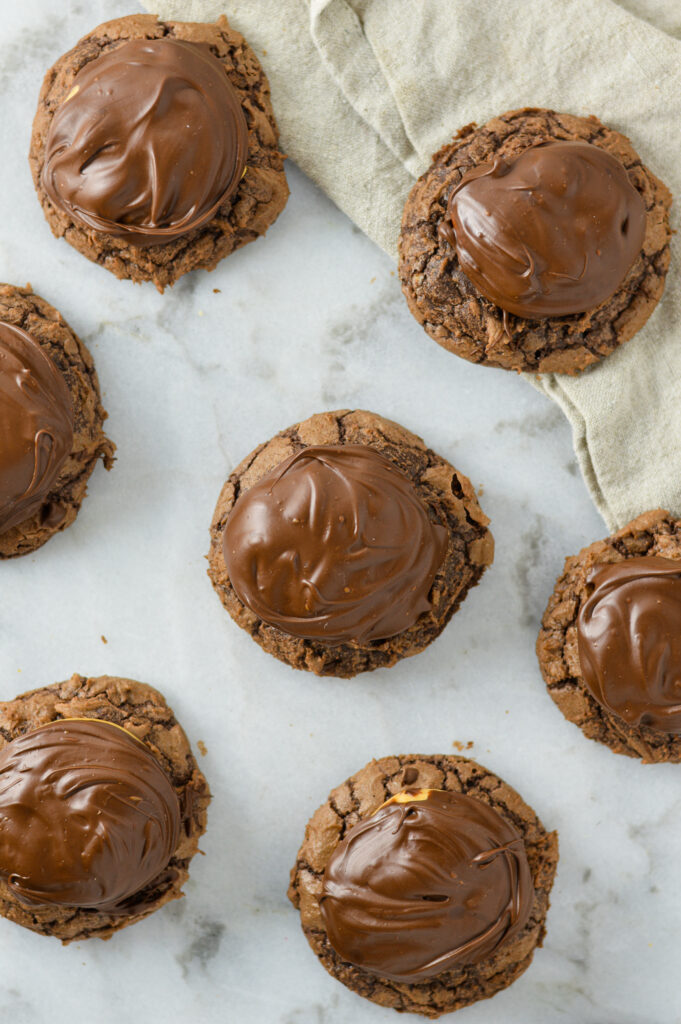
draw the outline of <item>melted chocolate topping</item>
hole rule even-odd
[[[179,842],[180,810],[176,792],[152,752],[123,728],[100,720],[67,719],[56,721],[13,740],[0,751],[0,875],[16,896],[29,903],[95,908],[107,913],[135,913],[135,894],[140,893],[167,865]]]
[[[245,167],[248,149],[248,130],[239,99],[222,64],[205,45],[170,38],[129,41],[89,62],[75,76],[73,88],[57,109],[49,129],[41,181],[52,202],[86,227],[121,237],[138,246],[160,244],[179,237],[207,222],[238,186]]]
[[[588,580],[594,589],[580,609],[577,622],[578,650],[583,680],[588,690],[601,705],[631,726],[643,724],[661,732],[681,734],[681,561],[657,556],[643,556],[596,568]]]
[[[451,193],[446,213],[451,223],[443,222],[440,232],[456,249],[461,269],[484,296],[506,311],[528,319],[567,315],[593,309],[615,293],[641,250],[645,232],[646,212],[643,200],[630,181],[623,164],[608,152],[588,143],[555,141],[538,144],[507,160],[501,157],[468,171]]]
[[[38,342],[20,328],[0,321],[0,532],[4,532],[29,519],[44,506],[45,519],[60,512],[46,501],[73,446],[73,411],[70,393],[62,375]]]
[[[458,966],[487,959],[526,925],[533,905],[534,888],[523,842],[518,832],[488,805],[465,795],[437,790],[415,790],[397,794],[370,817],[354,826],[336,848],[325,870],[320,908],[330,944],[343,959],[367,971],[403,983],[421,982]]]
[[[430,610],[429,591],[446,552],[448,534],[443,526],[431,522],[412,482],[386,458],[364,445],[308,447],[279,464],[238,499],[226,523],[222,550],[230,578],[238,597],[263,620],[292,635],[337,644],[350,641],[363,642],[391,637],[412,626],[422,612]]]

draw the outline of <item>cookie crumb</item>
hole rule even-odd
[[[452,745],[457,751],[462,752],[465,750],[469,750],[474,746],[474,741],[468,741],[465,743],[461,741],[453,741]]]
[[[200,741],[197,741],[197,746],[202,756],[206,756],[207,752],[207,748],[202,740],[198,740]]]
[[[101,639],[102,643],[107,644],[108,642],[107,638],[103,635],[101,635]]]

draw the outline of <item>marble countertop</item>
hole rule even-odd
[[[400,752],[449,753],[472,741],[469,753],[517,788],[549,827],[559,829],[561,856],[545,944],[528,972],[503,994],[459,1013],[455,1024],[674,1024],[681,1021],[681,994],[675,983],[681,939],[681,896],[677,881],[681,847],[679,767],[639,765],[589,741],[562,717],[546,694],[533,653],[538,622],[564,557],[606,533],[578,473],[568,428],[557,408],[513,374],[471,366],[436,346],[409,316],[392,263],[292,166],[288,167],[291,201],[267,237],[226,259],[213,274],[194,273],[165,294],[117,280],[52,237],[33,193],[26,157],[35,103],[44,70],[95,23],[139,9],[135,2],[26,0],[5,7],[0,45],[1,119],[0,280],[32,287],[60,309],[94,354],[119,458],[111,474],[97,469],[77,523],[36,554],[1,566],[0,698],[79,673],[129,675],[163,690],[195,745],[205,744],[201,765],[215,793],[201,857],[195,859],[185,898],[105,943],[96,940],[64,947],[0,919],[0,1018],[14,1024],[188,1020],[211,1024],[389,1024],[396,1016],[358,998],[325,974],[310,951],[286,897],[287,878],[307,821],[332,787],[374,757]],[[314,411],[361,406],[398,420],[472,477],[498,543],[495,563],[438,641],[418,657],[351,681],[322,680],[290,669],[264,654],[225,614],[205,576],[208,526],[221,484],[232,467],[259,442]]]

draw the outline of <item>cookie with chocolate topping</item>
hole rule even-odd
[[[139,921],[169,901],[181,897],[190,862],[205,829],[209,790],[182,730],[161,694],[143,683],[112,677],[86,678],[74,674],[70,680],[29,692],[0,705],[0,915],[30,929],[69,942],[95,937],[106,939],[119,929]]]
[[[113,462],[114,447],[102,430],[106,414],[102,406],[94,364],[89,351],[54,308],[30,290],[0,284],[0,560],[30,553],[74,521],[86,493],[89,477],[100,458],[108,470]]]
[[[402,427],[370,412],[341,410],[314,416],[285,430],[250,454],[230,476],[220,495],[212,522],[209,574],[219,598],[229,613],[264,649],[294,667],[325,675],[344,677],[392,664],[421,650],[437,637],[493,558],[493,540],[469,480]]]
[[[681,521],[661,509],[643,514],[610,537],[584,548],[577,556],[567,558],[544,615],[537,643],[538,660],[550,695],[568,720],[577,724],[588,737],[609,746],[615,752],[642,759],[646,763],[681,760]]]
[[[411,755],[374,760],[336,789],[311,818],[291,874],[289,898],[299,911],[306,938],[326,970],[353,991],[383,1006],[434,1018],[491,996],[513,982],[529,966],[536,948],[542,944],[558,853],[557,833],[547,833],[537,816],[507,784],[471,759],[442,755]]]
[[[575,374],[611,353],[644,325],[662,295],[670,256],[670,190],[643,164],[628,139],[591,116],[585,118],[544,109],[527,108],[506,113],[481,126],[468,125],[433,157],[433,164],[414,186],[405,205],[399,248],[401,284],[411,312],[438,344],[473,362],[515,370]]]
[[[266,232],[286,204],[288,192],[267,80],[251,48],[222,15],[215,24],[164,22],[151,15],[136,14],[108,22],[94,29],[46,73],[34,125],[29,159],[38,196],[53,233],[120,278],[154,282],[160,291],[194,268],[213,269],[222,258]]]

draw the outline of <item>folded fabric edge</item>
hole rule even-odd
[[[310,33],[322,62],[355,111],[377,134],[398,160],[406,166],[420,159],[407,135],[400,111],[372,46],[364,31],[363,25],[355,10],[344,0],[308,0],[310,7]]]
[[[561,409],[571,426],[573,446],[583,478],[592,499],[610,531],[616,530],[620,525],[601,486],[591,455],[588,442],[588,429],[586,420],[582,412],[562,386],[558,377],[551,374],[542,375],[520,374],[525,380],[556,403]]]

